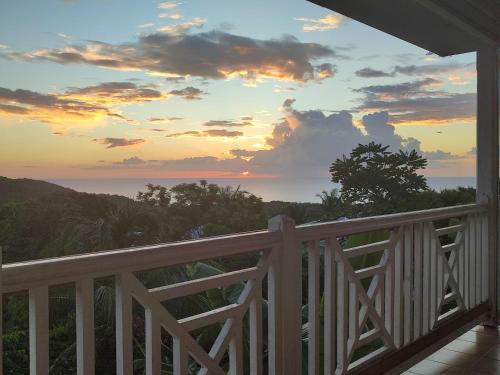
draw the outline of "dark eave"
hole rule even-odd
[[[500,0],[308,0],[314,3],[327,8],[387,33],[439,55],[444,56],[476,51],[485,46],[500,47]]]

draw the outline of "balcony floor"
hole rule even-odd
[[[405,375],[416,374],[423,375],[446,374],[452,375],[459,374],[500,374],[500,331],[490,328],[486,328],[482,326],[476,326],[471,330],[414,366],[404,373]]]

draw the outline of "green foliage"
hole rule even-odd
[[[425,177],[416,172],[426,167],[427,161],[414,150],[410,151],[389,152],[387,147],[372,142],[367,145],[359,145],[351,152],[349,157],[344,156],[333,163],[330,169],[332,182],[341,183],[342,187],[340,193],[343,201],[352,205],[357,211],[383,213],[393,212],[395,208],[413,197],[418,193],[428,189]]]

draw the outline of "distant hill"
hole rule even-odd
[[[0,204],[11,202],[19,202],[33,199],[37,199],[51,194],[58,193],[70,192],[73,190],[62,187],[58,185],[39,180],[25,179],[26,178],[18,179],[12,179],[0,176]]]

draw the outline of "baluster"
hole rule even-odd
[[[475,307],[476,305],[476,255],[477,251],[476,236],[476,218],[474,214],[470,215],[471,220],[470,227],[470,240],[469,253],[470,265],[469,269],[470,275],[470,308]]]
[[[324,312],[324,375],[330,375],[334,374],[335,366],[335,354],[336,349],[335,344],[335,339],[336,335],[335,330],[335,314],[334,310],[335,306],[335,293],[336,289],[335,280],[335,258],[332,246],[332,242],[337,240],[334,238],[329,238],[325,243],[325,248],[324,255],[325,261]]]
[[[93,279],[87,278],[76,282],[75,286],[76,296],[76,336],[77,358],[77,375],[92,375],[95,371],[95,354],[94,299],[94,283]]]
[[[116,355],[117,375],[133,375],[133,359],[132,304],[132,297],[126,274],[121,274],[115,276],[115,293],[116,315]]]
[[[423,224],[419,223],[414,226],[414,268],[413,272],[414,278],[414,296],[413,317],[414,325],[413,340],[414,340],[421,336],[422,324],[422,260]]]
[[[469,255],[470,251],[470,227],[471,229],[470,221],[471,219],[469,214],[466,219],[464,234],[464,266],[464,298],[466,309],[471,309],[470,296],[470,259]]]
[[[278,257],[274,256],[268,272],[268,283],[267,287],[268,297],[268,359],[269,375],[280,375],[282,372],[282,356],[283,352],[281,328],[282,319],[281,318],[281,307],[280,302],[282,298],[280,282],[280,263],[277,259]],[[279,251],[279,248],[273,248],[273,253]],[[283,253],[277,253],[281,256]]]
[[[430,303],[431,295],[430,291],[431,287],[430,279],[431,271],[431,228],[429,223],[423,223],[423,260],[422,293],[422,332],[424,335],[428,333],[431,327],[431,314]]]
[[[433,329],[438,317],[436,313],[437,307],[438,286],[437,279],[437,265],[438,261],[437,246],[434,226],[432,222],[429,223],[430,239],[430,307],[430,329]]]
[[[233,336],[230,342],[229,347],[229,352],[230,368],[229,375],[243,375],[243,353],[242,330],[242,326],[241,321],[235,321],[234,324]]]
[[[394,311],[395,280],[395,248],[397,241],[399,241],[398,235],[400,231],[392,230],[390,236],[391,240],[392,248],[387,249],[388,257],[385,275],[385,295],[384,300],[385,322],[385,326],[390,335],[394,337],[394,321],[393,317]]]
[[[261,375],[263,371],[262,346],[262,285],[259,281],[256,286],[256,296],[252,301],[249,308],[249,319],[250,323],[249,327],[250,343],[250,375]]]
[[[308,331],[309,335],[308,348],[308,371],[310,375],[316,375],[319,371],[319,331],[320,287],[320,243],[319,240],[309,243],[308,260]]]
[[[49,317],[48,290],[48,286],[42,286],[29,289],[29,337],[30,359],[30,375],[49,375]]]
[[[398,230],[398,241],[395,247],[395,266],[394,271],[395,275],[394,294],[394,328],[393,337],[396,348],[401,348],[403,341],[403,317],[402,313],[403,301],[403,283],[404,259],[403,255],[404,241],[403,230],[400,226]]]
[[[476,228],[476,249],[475,253],[476,257],[476,279],[475,283],[476,287],[476,298],[475,302],[477,306],[480,303],[482,298],[482,278],[483,276],[481,272],[482,264],[482,230],[481,226],[482,226],[481,214],[474,214],[475,218]]]
[[[412,263],[413,259],[413,225],[408,225],[404,227],[404,316],[403,320],[404,326],[404,345],[408,344],[412,339],[412,326],[413,322],[412,315],[412,298],[413,292],[412,287],[413,265]]]
[[[347,351],[348,329],[348,283],[347,279],[346,268],[342,261],[337,264],[337,319],[337,372],[344,373],[347,371],[348,365],[348,355]]]
[[[188,375],[189,356],[184,346],[181,342],[177,337],[173,337],[173,375]]]
[[[349,334],[348,349],[351,354],[355,347],[359,336],[359,304],[358,291],[357,286],[355,282],[349,282],[349,319],[348,317],[349,325]]]
[[[158,319],[151,309],[146,307],[145,310],[145,339],[146,353],[145,357],[146,365],[146,375],[153,375],[160,374],[161,370],[161,326]]]
[[[489,288],[489,265],[488,256],[489,258],[488,250],[489,246],[488,245],[488,217],[486,213],[481,214],[482,228],[482,244],[481,248],[482,252],[482,266],[481,270],[482,280],[482,295],[481,302],[487,301],[489,293],[488,294]]]
[[[435,233],[435,239],[437,260],[436,281],[437,286],[436,297],[436,303],[435,307],[436,319],[438,319],[441,314],[441,310],[442,302],[446,293],[445,290],[444,279],[445,281],[444,272],[444,262],[446,262],[446,256],[444,252],[441,247],[440,237]]]

